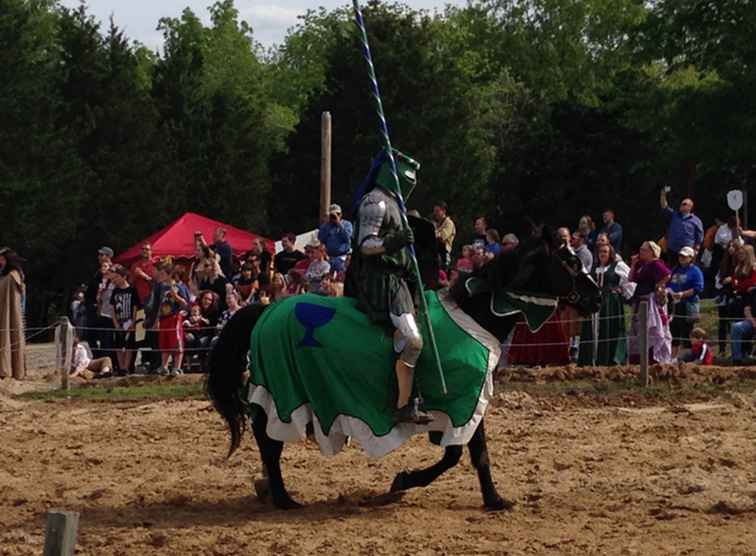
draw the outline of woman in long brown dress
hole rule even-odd
[[[22,259],[10,248],[4,247],[0,249],[0,379],[10,377],[17,379],[25,379],[25,331],[22,307],[22,302],[25,292],[24,275],[20,264]]]

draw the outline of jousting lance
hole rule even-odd
[[[393,152],[389,132],[374,66],[363,17],[358,0],[353,0],[356,24],[360,33],[360,38],[371,84],[371,91],[376,106],[379,123],[379,128],[390,165],[391,174],[396,186],[396,196],[400,209],[403,228],[408,228],[409,224],[406,213],[406,208],[399,180],[396,162]],[[408,249],[415,278],[421,293],[419,297],[429,339],[440,380],[442,391],[445,396],[448,392],[433,329],[426,300],[422,292],[424,291],[420,271],[413,244],[409,244]]]

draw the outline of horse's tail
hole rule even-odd
[[[207,392],[215,408],[228,424],[231,437],[231,443],[228,455],[230,457],[239,446],[246,424],[244,407],[240,398],[243,376],[247,368],[247,355],[249,351],[252,330],[266,306],[256,304],[239,309],[223,328],[217,342],[210,353]]]

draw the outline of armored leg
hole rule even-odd
[[[399,316],[391,314],[391,319],[396,329],[394,335],[394,346],[399,355],[395,365],[395,370],[398,386],[398,391],[395,418],[398,422],[409,422],[417,424],[426,424],[432,421],[432,417],[420,409],[418,400],[410,400],[413,382],[414,368],[422,350],[423,344],[422,336],[417,325],[414,315],[410,313],[405,313]]]

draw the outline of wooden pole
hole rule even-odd
[[[64,327],[60,319],[58,324],[55,328],[54,340],[56,351],[55,362],[56,360],[56,368],[60,374],[61,380],[61,387],[63,387],[64,381],[67,381],[67,373],[64,367],[64,360],[62,336]]]
[[[73,556],[76,544],[79,519],[79,513],[66,511],[52,510],[48,514],[45,543],[44,547],[43,556]]]
[[[72,360],[72,353],[73,331],[71,323],[67,317],[61,317],[57,326],[55,335],[56,349],[56,362],[60,373],[61,383],[61,390],[69,390],[69,373]]]
[[[644,300],[639,303],[639,335],[638,342],[640,354],[640,379],[642,386],[646,387],[649,385],[648,366],[648,353],[649,349],[648,344],[648,301]]]
[[[321,120],[321,169],[320,192],[320,222],[323,223],[327,221],[328,215],[328,208],[331,204],[331,186],[332,164],[332,120],[330,112],[327,111],[322,113]]]

